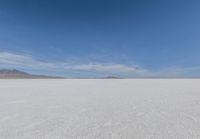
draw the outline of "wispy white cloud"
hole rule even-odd
[[[79,64],[71,62],[45,62],[37,59],[30,55],[24,55],[12,53],[4,52],[0,52],[0,65],[4,65],[8,67],[15,67],[28,68],[42,70],[55,70],[64,72],[65,71],[88,72],[108,74],[113,74],[126,77],[184,77],[188,76],[189,77],[193,76],[195,77],[198,73],[200,76],[200,67],[186,67],[182,68],[178,67],[174,68],[169,68],[161,69],[156,71],[152,71],[147,69],[142,68],[136,65],[129,65],[114,63],[100,63],[96,62],[84,63]],[[1,66],[0,66],[1,69],[3,67]]]
[[[18,66],[26,67],[37,68],[56,68],[56,66],[52,63],[50,63],[42,62],[33,58],[32,56],[28,55],[21,55],[12,53],[4,52],[0,52],[0,63],[13,65]]]
[[[90,63],[78,64],[74,63],[58,62],[46,62],[38,60],[37,60],[33,57],[29,55],[23,55],[5,52],[0,52],[0,63],[9,65],[25,67],[26,68],[27,67],[37,69],[41,69],[54,70],[56,69],[68,71],[88,71],[99,72],[118,73],[124,74],[135,73],[141,73],[146,72],[146,70],[138,67],[139,66],[129,66],[121,64],[109,63],[96,63],[98,62]]]
[[[88,64],[72,65],[68,65],[64,66],[64,69],[77,70],[90,71],[107,72],[120,73],[124,73],[137,72],[140,73],[138,72],[143,72],[146,70],[137,67],[135,66],[128,66],[120,64],[110,64],[94,63],[90,63]]]
[[[164,77],[169,78],[173,77],[171,78],[187,77],[200,77],[200,67],[169,67],[165,68],[153,71],[147,70],[148,71],[143,74],[142,73],[142,77],[159,77],[157,78]]]

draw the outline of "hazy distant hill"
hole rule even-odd
[[[36,78],[41,79],[45,78],[43,79],[56,78],[60,78],[62,77],[57,77],[42,75],[35,75],[24,72],[18,70],[12,69],[14,70],[4,69],[0,69],[0,79],[19,79],[23,78],[22,79],[26,78],[33,79],[38,79]]]
[[[113,76],[106,76],[108,77],[104,77],[104,79],[121,79],[119,77]]]

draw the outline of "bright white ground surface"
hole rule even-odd
[[[194,79],[186,80],[182,79],[155,79],[123,80],[66,80],[0,80],[0,139],[200,139],[200,80]]]

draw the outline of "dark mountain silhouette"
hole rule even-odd
[[[48,79],[53,78],[51,79],[58,78],[63,78],[61,77],[48,76],[44,75],[37,75],[31,74],[21,71],[15,69],[9,70],[11,69],[0,69],[0,79]]]
[[[119,77],[113,76],[106,76],[108,77],[104,77],[104,79],[121,79]]]

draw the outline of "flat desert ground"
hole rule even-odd
[[[17,80],[0,80],[0,139],[200,139],[200,79],[116,79],[118,80],[110,79],[49,79],[33,80],[19,79]]]

